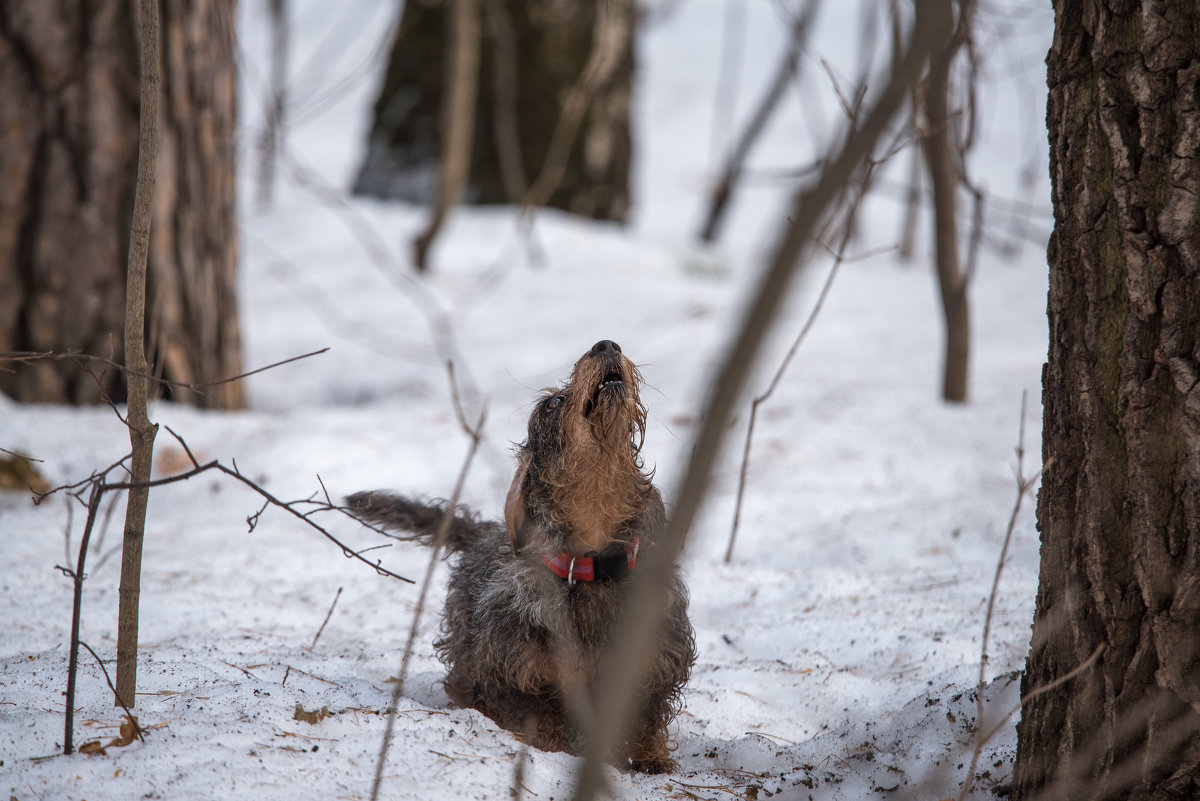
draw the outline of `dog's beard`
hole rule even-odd
[[[641,403],[638,389],[642,378],[630,359],[619,354],[584,355],[575,366],[570,384],[571,402],[567,413],[579,415],[587,424],[587,430],[593,440],[605,450],[620,448],[625,458],[629,458],[628,444],[636,441],[639,448],[645,425],[645,410]],[[619,458],[620,454],[613,452],[613,458]]]
[[[572,547],[578,552],[599,551],[610,544],[621,523],[637,514],[647,482],[640,469],[638,456],[645,425],[645,410],[640,401],[638,389],[641,377],[633,363],[621,354],[584,355],[576,364],[569,384],[564,393],[568,400],[560,419],[562,448],[552,483],[556,516],[572,534]]]

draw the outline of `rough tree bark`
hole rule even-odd
[[[0,3],[0,351],[81,351],[123,361],[122,335],[125,286],[125,255],[128,249],[138,135],[138,69],[134,0],[70,0],[64,4],[30,2]],[[147,339],[152,372],[167,380],[202,383],[241,373],[238,319],[235,299],[236,243],[234,185],[235,80],[232,41],[233,0],[208,3],[161,3],[163,84],[160,153],[149,271]],[[97,403],[105,393],[119,401],[125,398],[123,378],[109,370],[98,383],[69,361],[42,361],[0,374],[0,390],[24,402]],[[236,382],[194,393],[177,389],[164,394],[206,406],[230,408],[242,405],[242,389]]]
[[[119,0],[98,0],[85,15],[81,3],[69,13],[53,3],[0,3],[0,351],[79,349],[121,360],[125,260],[133,200],[137,139],[138,69],[136,35],[130,3]],[[98,402],[101,389],[73,365],[41,361],[15,371],[0,371],[0,390],[24,402]],[[123,398],[123,380],[114,374],[104,383],[114,397]]]
[[[480,66],[492,74],[480,82],[469,174],[463,200],[477,204],[510,203],[523,180],[531,182],[546,162],[562,111],[593,50],[598,3],[593,0],[487,0],[483,5]],[[430,205],[436,196],[446,23],[451,3],[406,2],[374,114],[365,160],[354,185],[357,193]],[[632,148],[629,119],[634,67],[633,39],[636,27],[631,0],[610,0],[630,13],[620,15],[630,23],[618,32],[625,39],[614,73],[595,90],[556,187],[544,204],[590,218],[624,221],[630,208],[629,175]],[[515,80],[500,84],[500,72],[514,74]],[[513,176],[514,163],[529,174]],[[519,145],[519,159],[513,156],[514,137]]]
[[[1032,645],[1022,686],[1027,694],[1084,661],[1101,644],[1108,646],[1091,672],[1027,702],[1019,726],[1014,795],[1021,799],[1175,799],[1200,797],[1200,280],[1200,6],[1193,0],[1055,0],[1055,35],[1048,62],[1048,121],[1055,228],[1049,244],[1049,357],[1044,373],[1044,457],[1054,459],[1043,480],[1038,509],[1042,559]]]

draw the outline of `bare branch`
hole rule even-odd
[[[1022,696],[1017,705],[998,722],[981,738],[981,742],[985,744],[990,741],[1013,716],[1030,701],[1039,696],[1053,690],[1089,670],[1096,662],[1108,645],[1102,641],[1086,660],[1067,673],[1042,686],[1037,688]],[[969,783],[973,774],[975,761],[968,779]],[[982,720],[977,723],[981,724]]]
[[[8,352],[0,353],[0,361],[10,361],[20,363],[28,363],[39,360],[75,360],[83,366],[83,362],[94,362],[114,367],[129,376],[168,387],[188,389],[204,396],[203,389],[236,381],[287,364],[327,352],[330,348],[326,347],[311,352],[295,356],[233,376],[206,382],[184,382],[167,379],[155,375],[146,370],[138,370],[122,364],[112,359],[96,355],[73,351],[57,353],[51,351],[41,352]],[[105,399],[113,405],[105,392]],[[100,379],[92,374],[99,384]],[[118,411],[118,416],[125,422]]]
[[[788,85],[796,77],[800,55],[819,6],[818,2],[807,3],[803,13],[794,21],[788,46],[772,81],[728,158],[712,196],[706,218],[700,234],[700,240],[710,242],[715,239],[734,189],[742,173],[746,159],[774,112],[779,106]]]
[[[976,740],[966,778],[958,800],[964,801],[973,784],[976,767],[984,746],[990,737],[982,737],[982,730],[984,715],[984,692],[986,688],[989,638],[1000,580],[1006,562],[1017,519],[1024,499],[1037,482],[1042,470],[1029,479],[1023,478],[1023,460],[1025,449],[1025,424],[1027,401],[1027,393],[1023,392],[1022,397],[1018,441],[1016,449],[1017,459],[1016,473],[1017,485],[1017,494],[1009,520],[988,598],[981,641],[981,657],[976,692]]]
[[[88,505],[88,514],[80,544],[79,553],[74,570],[70,571],[61,567],[57,568],[73,580],[72,622],[69,651],[64,730],[64,754],[72,754],[73,747],[74,702],[77,676],[79,636],[85,563],[90,539],[103,490],[100,482],[92,484]],[[120,697],[114,687],[114,696]]]
[[[217,470],[244,484],[264,499],[264,506],[250,518],[251,529],[267,506],[275,506],[299,519],[339,547],[346,558],[357,560],[369,566],[378,574],[412,584],[413,580],[384,568],[378,560],[373,562],[362,556],[363,551],[354,551],[325,528],[309,518],[307,513],[299,511],[296,507],[299,502],[288,502],[281,500],[240,472],[234,459],[232,469],[216,460],[201,464],[197,463],[193,454],[181,436],[168,426],[163,426],[175,438],[188,454],[194,465],[193,469],[173,476],[152,480],[138,484],[134,482],[102,483],[104,490],[146,488],[151,488],[184,481],[209,470]],[[357,520],[345,507],[313,501],[305,501],[317,505],[320,511],[336,511]]]
[[[475,427],[469,426],[462,412],[452,361],[446,365],[450,379],[451,392],[457,417],[469,437],[470,444],[449,501],[446,507],[425,571],[402,658],[399,672],[395,679],[393,690],[387,713],[387,721],[376,766],[370,797],[372,801],[378,799],[387,755],[393,734],[397,707],[402,694],[417,633],[434,571],[454,517],[472,460],[482,440],[482,431],[486,416],[486,408],[482,410]]]
[[[23,459],[30,462],[39,463],[44,463],[44,460],[30,457],[21,453],[0,447],[0,453],[4,453],[19,459]]]
[[[310,652],[314,649],[316,644],[332,616],[336,604],[344,588],[339,587],[328,611],[321,625],[315,635],[312,642],[308,648]]]
[[[767,401],[773,393],[799,347],[813,326],[829,293],[840,266],[845,260],[845,252],[853,232],[857,213],[867,192],[877,163],[871,161],[865,170],[853,203],[847,214],[843,225],[842,236],[832,265],[811,312],[782,360],[766,390],[752,400],[736,495],[733,521],[724,560],[726,564],[730,564],[739,527],[752,439],[759,406]]]
[[[136,736],[140,741],[144,742],[143,731],[139,725],[136,718],[121,698],[116,689],[103,662],[90,645],[80,639],[78,644],[85,648],[96,660],[113,695],[117,705],[121,706]]]

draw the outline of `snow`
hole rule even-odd
[[[242,319],[248,368],[326,347],[329,352],[248,379],[249,410],[224,414],[155,403],[150,417],[180,433],[201,460],[220,459],[287,499],[381,487],[448,496],[469,446],[453,412],[443,361],[453,357],[468,416],[486,410],[485,441],[466,481],[465,502],[498,517],[532,399],[597,339],[614,338],[641,367],[651,416],[645,449],[668,500],[682,473],[706,390],[783,218],[788,182],[762,175],[806,164],[834,137],[840,114],[820,58],[852,81],[864,31],[856,11],[824,9],[799,88],[754,155],[752,184],[739,195],[720,247],[699,248],[693,238],[715,168],[710,141],[725,1],[664,2],[640,38],[634,223],[627,229],[542,212],[527,244],[510,209],[456,209],[433,253],[433,271],[415,279],[407,265],[408,243],[427,217],[422,208],[324,196],[349,184],[357,167],[395,3],[348,0],[332,21],[325,5],[308,0],[295,11],[294,84],[307,112],[288,134],[293,161],[269,210],[253,206],[254,142],[261,119],[266,40],[263,4],[244,4],[239,16],[242,90]],[[1047,11],[985,5],[984,64],[974,175],[999,198],[974,285],[971,403],[951,408],[938,399],[941,329],[924,216],[916,262],[905,266],[889,251],[843,265],[820,317],[757,423],[735,560],[724,564],[749,404],[741,404],[684,558],[700,655],[674,728],[681,770],[667,777],[609,772],[612,795],[623,799],[768,795],[789,799],[938,798],[957,796],[972,753],[984,612],[1018,486],[1013,475],[1022,393],[1027,393],[1025,474],[1038,462],[1040,370],[1046,347],[1044,254],[1036,240],[1048,230],[1040,66],[1051,28]],[[84,512],[59,496],[37,507],[24,492],[0,491],[0,787],[15,799],[368,798],[388,702],[418,594],[417,587],[378,575],[290,516],[270,509],[246,531],[262,500],[238,483],[212,472],[152,492],[143,565],[138,713],[148,738],[102,755],[60,757],[72,587],[53,566],[73,563]],[[382,798],[507,798],[521,744],[478,712],[453,708],[438,683],[444,672],[431,649],[447,572],[439,568],[420,628],[385,773]],[[0,447],[32,455],[51,483],[75,482],[125,454],[128,436],[112,410],[19,406],[0,395]],[[987,644],[986,730],[1015,708],[1036,590],[1038,543],[1029,498],[1017,518]],[[121,504],[89,553],[81,635],[114,671]],[[773,68],[787,28],[780,4],[748,0],[737,108],[720,137],[733,137]],[[809,312],[832,259],[811,256],[760,358],[748,391],[761,391]],[[74,739],[110,741],[122,720],[95,660],[82,653]],[[853,253],[889,247],[898,237],[904,153],[865,206]],[[533,751],[524,770],[527,799],[570,798],[576,758]],[[984,748],[972,799],[987,799],[1010,776],[1015,744],[1014,716]],[[388,569],[419,579],[428,554],[414,545],[371,551]],[[379,537],[338,516],[320,521],[354,549],[383,544]],[[180,449],[164,429],[157,439],[159,475],[183,464]],[[331,713],[316,725],[293,718],[297,706]],[[318,641],[312,642],[339,589],[343,591]]]

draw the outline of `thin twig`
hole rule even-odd
[[[766,390],[752,400],[737,489],[733,521],[729,540],[724,557],[725,564],[730,564],[739,527],[752,439],[759,406],[770,398],[799,347],[813,326],[825,302],[841,265],[845,260],[845,251],[853,234],[855,220],[869,186],[876,165],[873,161],[868,163],[853,204],[847,214],[838,248],[832,265],[811,312],[781,362]]]
[[[776,73],[735,145],[729,153],[709,203],[709,208],[699,235],[702,241],[710,242],[715,239],[732,195],[743,172],[747,157],[779,106],[787,87],[795,78],[798,72],[800,55],[819,6],[818,2],[807,3],[803,13],[794,21],[789,41]]]
[[[641,613],[626,615],[621,638],[613,644],[604,666],[607,672],[596,681],[596,697],[606,699],[597,711],[598,724],[585,746],[585,760],[579,771],[575,793],[576,801],[591,801],[601,789],[608,750],[629,727],[636,684],[644,670],[648,646],[661,623],[669,577],[695,519],[728,428],[728,421],[756,354],[798,270],[801,253],[808,247],[812,234],[855,170],[866,160],[897,111],[931,52],[942,50],[952,31],[941,14],[917,14],[907,49],[858,128],[847,137],[814,186],[797,194],[768,268],[743,317],[742,325],[714,380],[692,448],[688,468],[673,497],[673,515],[662,534],[659,548],[649,554],[644,569],[640,562],[627,608]]]
[[[287,364],[327,352],[330,348],[326,347],[311,352],[287,358],[259,368],[233,376],[206,382],[184,382],[163,378],[148,371],[135,369],[109,358],[91,354],[69,350],[61,353],[50,351],[16,351],[0,353],[0,361],[11,361],[25,364],[41,360],[74,360],[81,363],[92,362],[114,367],[128,376],[140,378],[166,387],[185,389],[204,395],[203,389],[236,381]]]
[[[25,461],[37,463],[44,463],[44,460],[31,457],[15,451],[0,447],[0,453],[8,454],[16,458],[25,460]]]
[[[138,739],[144,742],[143,731],[139,725],[136,718],[120,696],[115,687],[101,659],[91,647],[85,642],[80,639],[79,644],[87,650],[96,660],[112,693],[117,704],[122,708]]]
[[[982,736],[984,713],[984,692],[986,688],[987,666],[989,661],[988,648],[990,632],[999,585],[1020,510],[1024,499],[1040,478],[1046,466],[1027,479],[1023,475],[1023,461],[1025,450],[1025,428],[1027,393],[1023,391],[1022,396],[1018,441],[1016,449],[1017,459],[1016,471],[1017,493],[1004,538],[987,603],[982,637],[979,673],[976,690],[976,740],[966,778],[959,796],[959,801],[964,801],[973,784],[975,770],[985,744],[992,735]]]
[[[232,469],[215,460],[199,466],[186,443],[180,435],[168,426],[163,427],[178,441],[193,462],[194,468],[185,473],[149,482],[148,486],[156,486],[189,478],[199,473],[212,469],[217,470],[241,482],[262,497],[267,505],[272,505],[284,510],[301,520],[327,538],[341,549],[345,557],[355,559],[373,568],[377,574],[397,579],[412,584],[413,580],[383,568],[379,561],[372,562],[342,542],[325,528],[314,522],[305,514],[295,508],[296,502],[286,502],[277,498],[255,482],[242,474],[238,469],[235,460]],[[340,506],[332,505],[322,506],[322,510],[337,511],[349,517],[353,517],[348,510]],[[121,484],[110,484],[109,489],[127,487]]]
[[[342,687],[343,685],[331,680],[327,679],[321,677],[290,665],[285,668],[285,674],[280,684],[286,684],[287,677],[292,671],[326,684],[337,687]]]
[[[417,633],[434,571],[454,517],[470,466],[482,440],[482,431],[486,416],[486,407],[481,409],[477,423],[472,427],[467,421],[464,415],[455,378],[453,362],[447,362],[447,367],[453,406],[460,425],[469,437],[470,445],[442,519],[425,571],[402,658],[400,669],[395,681],[387,713],[387,720],[375,771],[371,792],[371,801],[378,799],[388,752],[393,734],[397,709],[404,687]]]
[[[70,755],[73,751],[74,703],[77,677],[79,636],[85,563],[88,547],[98,508],[103,491],[101,483],[95,483],[92,487],[88,503],[88,514],[81,540],[78,557],[73,571],[59,568],[73,580],[72,618],[68,665],[65,717],[64,724],[64,754]]]
[[[1086,660],[1067,673],[1040,687],[1036,688],[1020,698],[1018,704],[988,731],[981,741],[984,745],[991,740],[1005,725],[1012,717],[1030,701],[1039,696],[1051,691],[1082,674],[1092,667],[1107,647],[1107,643],[1101,642]]]
[[[337,602],[344,588],[339,587],[328,611],[321,625],[315,635],[311,644],[308,649],[310,652],[314,649],[317,642],[332,615]]]
[[[204,382],[181,385],[190,388],[206,388],[244,379],[250,376],[284,365],[328,352],[331,348],[325,347],[307,353],[287,358],[259,368],[230,377],[208,382]],[[176,385],[176,382],[169,382]]]

